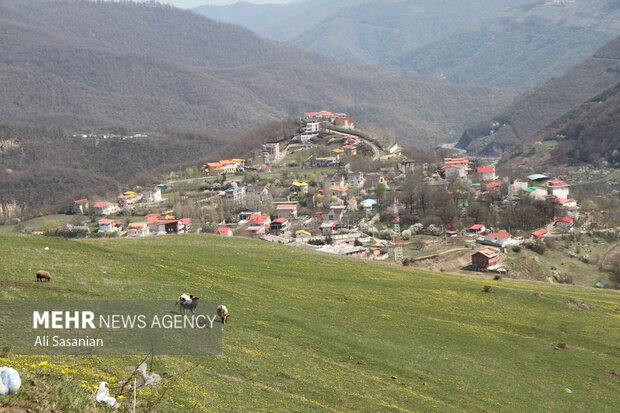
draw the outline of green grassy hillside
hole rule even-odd
[[[0,232],[0,299],[43,299],[82,298],[96,300],[114,298],[174,299],[186,290],[204,299],[222,300],[232,315],[224,330],[223,355],[205,357],[157,357],[153,369],[167,377],[161,385],[137,395],[142,411],[157,399],[152,411],[278,411],[613,411],[620,401],[618,377],[608,372],[620,369],[620,296],[618,292],[538,283],[519,283],[455,277],[351,259],[341,259],[306,250],[244,239],[227,239],[203,235],[169,236],[139,240],[126,239],[73,241]],[[0,397],[0,405],[11,406],[8,411],[50,411],[52,402],[64,412],[102,411],[89,403],[93,385],[103,378],[118,390],[118,380],[127,377],[141,357],[9,357],[0,359],[0,365],[15,366],[27,380],[18,396]],[[40,269],[50,270],[54,279],[49,283],[34,283],[34,272]],[[568,300],[584,300],[589,310],[572,305]],[[557,342],[569,343],[570,349],[553,349]],[[493,293],[483,293],[483,285],[492,285]],[[129,405],[125,398],[119,411],[127,411]]]

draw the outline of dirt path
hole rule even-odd
[[[604,268],[607,263],[608,262],[606,262],[609,257],[609,256],[615,249],[618,245],[616,242],[615,244],[611,245],[610,246],[604,254],[603,259],[601,263],[601,266]]]

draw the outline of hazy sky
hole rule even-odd
[[[191,8],[207,4],[216,5],[222,5],[231,4],[236,2],[239,0],[159,0],[159,2],[164,3],[171,4],[177,7],[182,8]],[[292,0],[243,0],[250,3],[263,4],[271,3],[269,4],[278,4],[287,3]]]

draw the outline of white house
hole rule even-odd
[[[363,188],[366,181],[366,178],[363,172],[351,172],[353,173],[348,173],[347,176],[348,185],[352,187],[359,188]]]
[[[295,204],[288,204],[284,205],[278,205],[276,209],[278,218],[285,218],[289,219],[298,217],[297,216],[297,205]]]
[[[510,191],[513,193],[517,193],[517,192],[525,190],[527,187],[528,189],[528,183],[523,181],[515,180],[510,186]]]
[[[467,176],[467,169],[464,165],[454,164],[449,165],[444,165],[441,169],[444,173],[445,179],[452,179],[457,177],[462,178]]]
[[[161,188],[157,186],[154,186],[149,189],[143,192],[143,196],[142,201],[146,203],[157,203],[162,201]]]
[[[485,241],[488,243],[502,247],[506,245],[510,242],[511,238],[511,235],[507,232],[498,232],[496,233],[491,233],[485,236]]]
[[[306,119],[303,125],[300,130],[299,139],[302,143],[306,142],[314,137],[317,137],[319,134],[320,123],[318,119]]]
[[[290,221],[286,218],[278,218],[273,220],[270,224],[270,231],[271,233],[280,234],[285,232],[289,230],[290,226]]]
[[[556,198],[564,199],[568,198],[569,192],[569,185],[561,180],[554,179],[547,182],[548,193]]]
[[[104,218],[98,221],[98,231],[103,233],[118,232],[122,231],[122,225],[121,221],[115,220],[117,221]]]
[[[234,208],[243,207],[245,204],[245,188],[238,186],[237,182],[232,182],[229,188],[228,187],[225,191],[221,191],[219,195],[224,205],[230,208]]]
[[[477,168],[477,172],[479,175],[481,180],[486,181],[492,181],[496,179],[495,170],[494,166],[482,166],[484,167],[479,167]]]
[[[129,224],[129,226],[127,234],[128,237],[145,237],[149,235],[150,233],[148,225],[146,222],[134,222]]]
[[[101,201],[103,202],[98,202],[93,205],[93,208],[95,215],[99,215],[104,216],[113,214],[121,210],[117,203],[114,203],[106,201]]]
[[[577,202],[575,199],[569,198],[558,198],[553,201],[559,204],[563,207],[569,208],[573,208],[577,207]]]

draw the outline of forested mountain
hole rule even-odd
[[[218,20],[242,25],[266,37],[295,43],[307,49],[352,63],[383,64],[399,56],[403,53],[444,37],[459,28],[468,26],[496,14],[509,5],[516,4],[523,0],[346,0],[337,2],[329,0],[308,0],[299,3],[259,5],[241,2],[226,6],[202,6],[195,8],[196,12]]]
[[[517,146],[509,156],[518,159],[518,163],[540,164],[542,159],[546,165],[558,166],[587,164],[597,167],[620,167],[620,138],[618,134],[620,130],[620,81],[606,90],[585,102],[577,106]],[[543,152],[536,150],[539,144]]]
[[[582,61],[562,75],[526,92],[503,110],[488,120],[481,122],[464,132],[457,146],[475,154],[498,155],[504,152],[563,115],[573,107],[591,98],[620,80],[620,36],[601,48],[592,56]]]
[[[557,3],[541,0],[513,7],[476,25],[458,30],[448,37],[428,44],[416,50],[398,57],[392,63],[405,71],[444,76],[449,80],[461,84],[488,85],[526,89],[533,87],[546,81],[555,75],[562,73],[611,39],[620,34],[620,2],[613,0],[576,1]]]
[[[193,11],[219,21],[237,24],[246,27],[255,32],[270,39],[285,41],[292,41],[297,37],[320,24],[336,11],[343,7],[364,3],[369,0],[341,0],[337,1],[331,0],[308,0],[299,2],[293,2],[285,4],[257,4],[240,1],[225,6],[213,5],[206,5],[195,7]]]
[[[130,182],[154,183],[158,178],[153,172],[160,172],[186,162],[207,159],[210,153],[225,144],[226,139],[231,137],[203,131],[179,130],[174,131],[162,130],[145,137],[129,139],[75,136],[58,127],[38,126],[19,124],[0,123],[0,212],[0,222],[11,205],[21,209],[20,215],[31,216],[39,212],[53,211],[63,202],[95,194],[103,195],[110,194],[114,196]]]
[[[356,67],[306,51],[298,47],[264,39],[241,27],[217,22],[191,12],[153,3],[65,1],[57,1],[33,6],[0,4],[0,120],[57,124],[68,128],[122,126],[133,128],[177,127],[200,128],[249,128],[314,109],[331,109],[347,112],[363,123],[373,123],[396,130],[403,141],[426,147],[460,133],[465,126],[485,117],[509,101],[514,92],[496,89],[464,87],[419,76],[406,76],[376,67]]]
[[[349,62],[386,65],[407,73],[428,74],[462,84],[488,85],[526,89],[542,83],[563,72],[616,36],[620,34],[620,3],[616,0],[577,0],[566,2],[543,0],[352,0],[337,2],[322,0],[307,0],[298,4],[276,5],[254,5],[242,2],[227,6],[204,6],[194,9],[198,12],[220,20],[243,25],[267,37],[292,42],[319,53]]]
[[[259,5],[241,2],[226,6],[202,6],[195,8],[196,12],[218,20],[242,25],[262,35],[273,39],[292,42],[310,50],[345,61],[360,64],[383,64],[408,51],[442,38],[459,28],[468,26],[496,14],[509,5],[516,4],[523,0],[345,0],[336,2],[331,0],[307,0],[303,2],[280,5]]]

